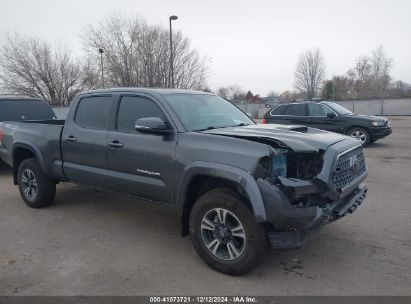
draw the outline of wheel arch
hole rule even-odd
[[[255,180],[251,174],[239,168],[227,165],[204,162],[196,162],[186,167],[177,191],[176,206],[178,208],[181,222],[181,232],[183,237],[189,233],[189,219],[192,208],[199,197],[203,194],[213,189],[221,187],[227,187],[231,188],[247,199],[248,206],[253,213],[257,222],[266,222],[266,214],[264,205],[260,191]]]
[[[350,125],[347,129],[345,134],[349,136],[349,132],[353,129],[358,128],[364,129],[368,134],[370,142],[371,141],[373,140],[373,136],[371,131],[369,127],[359,124],[353,124],[355,125]]]
[[[346,130],[346,134],[348,134],[349,131],[355,128],[361,128],[366,130],[371,137],[371,134],[370,129],[366,126],[358,124],[353,124],[355,125],[349,125]]]
[[[25,160],[31,158],[35,158],[39,163],[41,170],[45,171],[45,165],[44,160],[41,155],[40,151],[36,148],[29,144],[21,142],[20,142],[13,145],[12,154],[13,181],[16,186],[17,184],[17,175],[18,169],[21,163]]]

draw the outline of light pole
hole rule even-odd
[[[101,59],[101,73],[102,85],[103,89],[105,87],[104,84],[104,77],[103,62],[103,56],[104,50],[103,48],[99,48],[99,51]]]
[[[170,67],[171,83],[171,87],[174,88],[174,75],[173,58],[173,53],[172,36],[172,20],[177,20],[178,18],[177,16],[173,15],[169,17],[170,33]]]

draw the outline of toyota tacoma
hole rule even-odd
[[[352,212],[363,202],[368,189],[363,182],[368,174],[360,141],[347,136],[298,125],[258,125],[233,104],[215,95],[202,92],[168,89],[117,88],[84,92],[73,99],[67,121],[51,120],[32,122],[6,122],[2,125],[0,148],[1,157],[13,168],[13,177],[23,199],[29,207],[38,208],[49,206],[54,200],[57,182],[72,182],[129,195],[152,202],[174,206],[180,214],[182,235],[191,235],[193,245],[199,255],[210,267],[227,274],[243,274],[254,268],[267,247],[286,249],[301,247],[311,232]]]

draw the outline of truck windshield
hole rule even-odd
[[[253,124],[255,124],[253,120],[228,101],[216,95],[200,94],[189,94],[179,93],[177,94],[168,94],[164,96],[167,101],[184,126],[189,132],[194,131],[200,131],[209,129],[222,128],[236,126],[243,126]]]
[[[34,100],[0,100],[0,121],[13,121],[36,120],[50,120],[55,119],[55,115],[51,107],[46,102]]]

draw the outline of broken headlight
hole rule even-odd
[[[287,175],[287,152],[289,152],[285,149],[275,149],[276,155],[272,158],[271,165],[271,178],[274,182],[278,180],[278,177],[286,177]]]
[[[303,179],[304,180],[313,178],[321,172],[323,164],[323,151],[307,153],[290,151],[291,150],[280,148],[275,148],[274,156],[266,157],[262,158],[255,172],[255,177],[268,178],[271,183],[277,183],[280,177]]]

